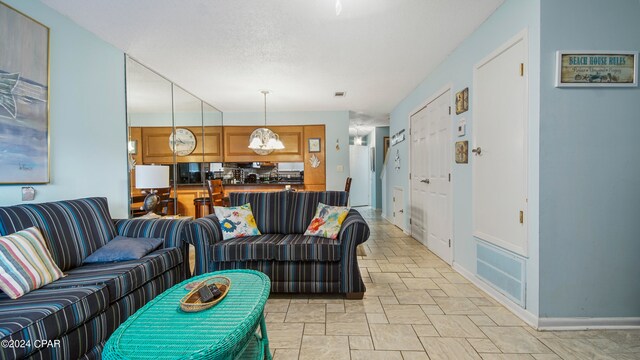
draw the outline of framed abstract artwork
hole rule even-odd
[[[0,183],[8,184],[49,183],[49,28],[5,4],[0,2]]]

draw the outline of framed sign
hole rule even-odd
[[[317,153],[321,151],[321,149],[320,138],[310,138],[308,141],[308,149],[310,153]]]
[[[0,142],[0,183],[49,183],[49,28],[31,18],[0,2],[0,134],[4,134]]]
[[[557,56],[556,87],[633,87],[638,85],[638,52],[630,51],[557,51]]]

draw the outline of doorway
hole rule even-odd
[[[361,145],[349,145],[350,165],[350,172],[352,180],[351,188],[349,196],[350,206],[354,207],[361,206],[368,206],[371,204],[370,199],[370,192],[371,188],[370,177],[371,172],[369,167],[370,165],[370,157],[369,147]]]
[[[449,88],[441,92],[410,117],[411,161],[410,183],[411,187],[411,231],[412,237],[426,245],[430,250],[450,265],[453,259],[452,242],[451,167],[453,148],[451,142],[451,122],[450,115],[451,93]]]

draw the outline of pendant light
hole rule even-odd
[[[253,131],[249,139],[249,144],[248,148],[252,149],[257,155],[267,155],[276,150],[284,149],[284,146],[278,135],[271,130],[267,128],[267,121],[266,98],[270,91],[262,90],[261,92],[264,96],[264,112],[265,124],[263,128],[259,128]]]
[[[354,140],[354,144],[357,145],[362,145],[362,141],[361,137],[358,136],[358,126],[354,127],[356,128],[356,136]]]

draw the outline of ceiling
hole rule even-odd
[[[212,0],[41,0],[46,4],[141,62],[224,112],[246,112],[263,111],[262,89],[271,90],[268,101],[270,111],[350,111],[351,124],[363,127],[388,124],[388,113],[406,96],[505,0],[254,0],[234,1]],[[335,91],[346,91],[346,97],[334,97]]]

